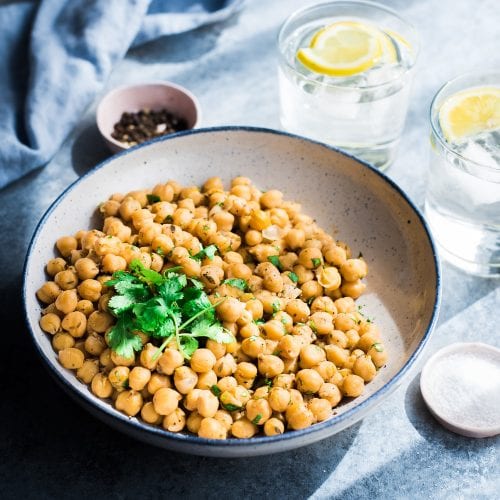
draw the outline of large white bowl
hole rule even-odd
[[[75,182],[49,208],[36,229],[26,257],[23,289],[26,317],[33,339],[42,359],[58,383],[75,399],[96,416],[116,428],[146,442],[177,451],[210,456],[250,456],[288,450],[321,440],[357,422],[396,389],[414,367],[435,323],[440,297],[440,273],[435,249],[426,224],[418,210],[391,180],[369,165],[327,146],[298,137],[265,129],[226,127],[192,131],[165,138],[129,150],[102,163]],[[384,342],[389,350],[389,362],[366,388],[364,395],[338,407],[333,418],[300,431],[287,432],[280,436],[220,441],[203,439],[192,435],[172,433],[126,416],[92,394],[87,387],[59,364],[49,338],[39,327],[40,306],[34,294],[45,280],[44,264],[55,255],[54,244],[57,237],[74,233],[80,229],[97,227],[96,206],[114,192],[124,192],[154,185],[172,178],[186,185],[199,185],[209,177],[217,175],[227,182],[236,175],[250,176],[262,189],[280,188],[287,198],[302,203],[305,213],[310,214],[326,229],[350,244],[355,255],[362,252],[369,265],[368,290],[358,301],[382,329]]]

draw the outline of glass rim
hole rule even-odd
[[[385,12],[395,17],[407,26],[410,30],[415,39],[415,45],[413,50],[414,56],[412,62],[404,71],[396,77],[382,83],[362,86],[356,85],[347,87],[344,85],[332,83],[319,82],[303,74],[304,78],[313,82],[317,85],[338,89],[370,90],[382,88],[400,80],[413,70],[417,62],[420,51],[420,38],[418,32],[413,24],[401,16],[394,10],[382,4],[368,0],[328,0],[303,7],[293,12],[285,19],[280,28],[277,37],[277,42],[279,55],[279,59],[290,69],[295,73],[299,73],[293,65],[288,62],[281,49],[280,41],[285,27],[293,20],[307,12],[323,6],[339,4],[348,4],[371,7]]]
[[[458,81],[469,77],[488,76],[499,76],[499,87],[500,85],[500,71],[491,71],[475,72],[471,71],[466,73],[463,73],[445,82],[438,90],[434,96],[429,107],[429,119],[432,133],[444,149],[458,159],[473,165],[481,169],[498,173],[500,173],[500,169],[471,159],[459,153],[453,149],[451,145],[442,135],[438,122],[436,123],[433,115],[436,108],[437,99],[442,95],[445,90]],[[476,86],[477,85],[472,85],[469,87],[464,87],[462,90]],[[456,92],[460,92],[461,90],[457,90]]]

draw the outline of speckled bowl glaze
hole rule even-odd
[[[195,128],[201,120],[201,109],[197,98],[187,89],[175,83],[165,81],[161,82],[154,82],[124,86],[113,89],[102,98],[97,108],[96,115],[96,121],[98,129],[110,150],[115,153],[129,149],[128,146],[112,137],[114,126],[120,119],[123,112],[137,112],[143,109],[160,110],[165,108],[174,114],[185,119],[189,130]]]
[[[224,127],[197,130],[159,139],[146,145],[133,148],[97,166],[69,187],[50,207],[38,225],[30,245],[25,265],[23,292],[26,316],[33,340],[43,361],[57,381],[69,394],[93,414],[112,426],[148,443],[177,451],[208,456],[231,457],[259,455],[289,450],[321,440],[359,421],[394,391],[416,366],[436,320],[440,297],[440,273],[434,244],[421,214],[404,194],[390,179],[373,167],[330,147],[299,137],[266,129]],[[350,244],[354,255],[362,252],[369,265],[368,290],[358,301],[382,329],[384,341],[389,351],[389,363],[367,387],[363,396],[339,405],[333,418],[303,430],[290,432],[278,436],[226,441],[209,440],[186,434],[174,434],[126,416],[95,396],[74,375],[59,364],[49,338],[39,327],[40,306],[34,294],[45,280],[44,264],[55,255],[54,242],[58,236],[75,233],[78,229],[98,227],[96,207],[113,192],[124,192],[154,185],[172,178],[186,185],[198,184],[217,174],[227,183],[236,175],[250,176],[262,189],[280,188],[288,199],[302,203],[304,212],[313,216],[324,228]]]

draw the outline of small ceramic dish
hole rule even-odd
[[[76,181],[50,207],[38,225],[30,245],[25,265],[23,292],[26,317],[33,340],[43,361],[58,383],[74,398],[96,416],[114,427],[151,444],[182,452],[219,457],[253,456],[289,450],[321,440],[359,421],[379,404],[413,373],[436,320],[440,297],[440,272],[434,245],[426,224],[417,208],[391,180],[375,168],[328,146],[296,136],[266,129],[242,127],[223,127],[197,130],[164,137],[131,149],[102,163]],[[274,436],[245,439],[211,440],[184,433],[172,433],[117,411],[109,402],[95,397],[85,385],[59,363],[48,336],[39,327],[41,308],[34,292],[47,280],[43,264],[54,257],[54,242],[59,235],[74,234],[78,229],[99,227],[95,208],[113,193],[149,187],[172,178],[184,185],[201,185],[207,178],[220,175],[227,187],[234,176],[243,175],[250,177],[261,189],[278,188],[284,192],[286,199],[301,202],[304,212],[314,217],[322,227],[350,245],[354,256],[361,252],[368,263],[367,292],[358,301],[368,316],[374,318],[381,330],[390,361],[366,387],[363,396],[345,402],[336,408],[334,417],[305,429]]]
[[[114,153],[128,149],[130,146],[112,137],[114,126],[120,119],[123,112],[137,112],[143,109],[150,109],[156,111],[165,109],[186,121],[188,130],[194,128],[200,123],[201,115],[200,105],[197,98],[187,89],[171,82],[163,81],[119,87],[114,89],[104,96],[97,107],[96,116],[97,126],[106,143],[110,149]]]
[[[437,351],[426,363],[421,373],[420,386],[423,398],[432,414],[443,426],[452,431],[467,437],[481,438],[494,436],[500,434],[500,349],[484,343],[454,343]]]

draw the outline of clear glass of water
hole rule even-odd
[[[431,129],[431,146],[425,206],[425,213],[444,258],[460,268],[477,275],[487,277],[500,277],[500,129],[486,130],[456,142],[448,142],[445,138],[439,122],[439,111],[446,100],[459,92],[476,88],[497,88],[500,93],[500,72],[487,73],[461,76],[445,84],[436,95],[431,105],[430,115]]]
[[[282,126],[287,130],[340,148],[382,169],[388,166],[393,162],[406,117],[414,66],[418,55],[418,39],[415,29],[392,10],[376,3],[360,1],[332,1],[305,8],[294,13],[285,22],[278,35],[279,63],[280,114]],[[308,47],[317,31],[339,21],[360,22],[379,29],[392,45],[395,56],[390,62],[381,61],[365,71],[350,76],[332,77],[309,70],[296,57],[298,49]]]

